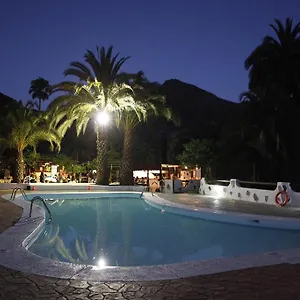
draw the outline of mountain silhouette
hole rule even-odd
[[[12,103],[18,102],[16,100],[0,92],[0,105],[2,109],[3,107]]]
[[[135,161],[140,164],[144,164],[145,160],[144,156],[138,154],[147,152],[151,144],[153,155],[152,161],[174,162],[176,157],[182,150],[183,144],[187,142],[192,138],[212,137],[217,138],[220,133],[231,129],[229,128],[234,125],[241,110],[241,105],[236,103],[225,100],[203,89],[176,79],[171,79],[164,82],[161,87],[161,91],[166,97],[166,103],[180,120],[180,126],[178,127],[171,122],[167,122],[161,118],[151,118],[147,124],[140,124],[137,129],[135,137],[136,141],[136,147]],[[78,151],[83,148],[85,155],[76,156],[79,161],[91,160],[90,156],[95,153],[95,145],[94,141],[95,137],[94,129],[89,126],[87,132],[78,139],[75,130],[74,125],[66,134],[62,143],[62,153],[73,156],[75,147]],[[17,104],[17,101],[6,95],[0,93],[0,101],[1,109],[0,115],[3,119],[13,107],[11,104]],[[45,155],[50,155],[48,144],[42,141],[38,147],[40,152]],[[122,138],[115,136],[119,141],[113,144],[119,144],[119,149],[122,144]],[[111,131],[110,137],[118,133],[117,128]],[[140,149],[140,145],[144,143],[144,148]]]
[[[172,79],[164,82],[161,88],[166,97],[167,104],[177,116],[179,116],[181,120],[181,127],[188,129],[192,136],[204,136],[206,135],[204,131],[209,129],[213,123],[216,126],[227,125],[232,124],[232,122],[238,115],[241,109],[241,105],[218,97],[211,93],[198,87],[181,81],[176,79]]]

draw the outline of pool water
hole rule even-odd
[[[60,261],[101,266],[134,266],[164,264],[227,257],[244,254],[251,254],[300,247],[300,231],[292,231],[245,226],[216,222],[169,213],[150,206],[143,200],[134,196],[130,198],[108,198],[73,200],[57,200],[48,202],[52,215],[53,221],[47,224],[37,239],[31,246],[29,250],[37,255]]]

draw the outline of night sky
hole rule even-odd
[[[248,79],[243,64],[246,57],[271,30],[268,25],[276,18],[284,20],[290,16],[300,22],[300,0],[159,0],[117,0],[113,1],[95,0],[2,0],[0,8],[0,34],[1,38],[0,55],[0,92],[18,100],[26,101],[30,99],[28,92],[31,80],[41,76],[53,83],[57,83],[64,78],[62,74],[71,61],[81,60],[87,48],[95,51],[96,45],[105,46],[113,45],[115,50],[123,56],[132,56],[125,64],[122,71],[132,72],[143,70],[149,79],[163,83],[167,79],[175,78],[198,86],[228,100],[237,101],[240,93],[247,89]]]

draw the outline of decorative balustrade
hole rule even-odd
[[[277,205],[275,200],[279,192],[286,192],[288,196],[289,200],[286,205],[286,207],[300,207],[300,193],[293,190],[289,182],[266,183],[252,182],[246,182],[240,181],[236,179],[226,180],[222,180],[211,182],[207,181],[204,177],[200,180],[199,194],[206,195],[218,198],[223,198],[237,200],[246,201],[269,204],[270,205]]]

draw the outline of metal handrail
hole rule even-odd
[[[28,198],[24,190],[25,189],[19,188],[21,187],[17,187],[13,189],[11,196],[10,201],[14,201],[16,196],[17,191],[20,190],[21,193],[24,199],[28,201]]]
[[[238,180],[239,183],[251,184],[262,185],[276,185],[277,183],[268,182],[264,182],[250,181],[246,181]],[[230,180],[207,180],[207,183],[210,184],[214,182],[226,183],[230,183]]]
[[[140,195],[140,197],[141,199],[145,191],[149,188],[150,190],[150,187],[149,186],[145,186],[143,190]],[[151,190],[152,196],[154,196],[153,190],[152,192]]]
[[[33,204],[35,200],[41,200],[44,205],[44,206],[47,211],[49,215],[49,221],[52,221],[52,216],[50,211],[44,199],[40,196],[36,196],[32,198],[30,208],[29,217],[31,217],[32,212]]]
[[[49,215],[49,221],[52,221],[52,216],[51,212],[48,207],[45,201],[42,197],[38,196],[36,196],[31,199],[31,202],[29,216],[30,218],[32,214],[33,202],[36,200],[41,200],[44,205],[44,206],[47,211]],[[29,200],[24,190],[25,189],[19,188],[21,187],[17,187],[13,189],[11,196],[10,201],[14,201],[16,196],[17,191],[20,190],[20,191],[22,195],[25,200],[29,201]]]

